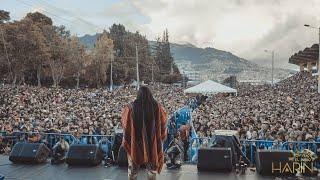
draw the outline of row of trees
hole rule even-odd
[[[170,52],[170,48],[167,31],[165,31],[163,38],[156,43],[155,54],[150,53],[152,52],[147,39],[138,32],[134,33],[127,31],[123,25],[118,25],[114,24],[109,30],[100,34],[93,49],[87,49],[84,45],[80,43],[78,37],[70,35],[70,32],[63,26],[54,26],[50,18],[38,12],[32,13],[28,13],[25,18],[19,21],[10,21],[9,12],[4,11],[0,11],[0,78],[6,81],[15,84],[25,83],[39,86],[44,85],[78,87],[82,85],[94,87],[102,87],[110,84],[111,60],[113,63],[113,78],[115,84],[124,84],[129,83],[136,78],[136,56],[138,53],[139,63],[140,80],[148,82],[155,80],[170,83],[179,80],[180,74],[174,63]]]

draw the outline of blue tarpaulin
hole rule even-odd
[[[168,121],[167,127],[168,129],[168,135],[167,139],[164,144],[164,148],[165,150],[167,149],[169,144],[173,139],[174,135],[181,125],[189,123],[190,124],[192,128],[191,132],[191,136],[190,139],[193,138],[197,138],[197,135],[194,128],[193,127],[191,115],[192,109],[191,109],[188,107],[183,107],[174,113]]]

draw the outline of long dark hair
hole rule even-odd
[[[142,139],[142,136],[146,136],[148,141],[148,144],[151,144],[151,141],[154,135],[156,127],[156,123],[155,123],[158,112],[158,104],[156,100],[154,99],[152,94],[149,88],[145,86],[143,86],[139,89],[136,100],[133,103],[133,116],[136,139],[140,143]],[[143,133],[143,123],[145,124],[146,128],[146,134]]]

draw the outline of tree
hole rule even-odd
[[[23,22],[28,25],[28,33],[26,33],[26,38],[28,41],[28,45],[26,49],[26,54],[25,54],[29,61],[30,68],[29,68],[31,73],[36,72],[37,85],[40,87],[41,85],[41,75],[42,69],[45,63],[50,57],[49,48],[46,44],[46,39],[43,32],[43,27],[47,25],[42,22],[36,21],[38,19],[33,19],[29,17],[28,18],[29,13],[25,19],[20,22]],[[48,26],[51,23],[47,23]]]
[[[24,19],[26,19],[30,20],[38,26],[42,27],[42,26],[46,25],[50,25],[50,27],[53,23],[52,24],[52,19],[43,14],[39,12],[36,12],[32,13],[28,13]]]
[[[85,48],[84,45],[80,44],[79,40],[76,36],[72,36],[69,42],[69,46],[71,59],[70,64],[68,65],[73,76],[75,76],[76,80],[76,87],[78,90],[80,82],[80,77],[81,73],[84,69],[85,65],[85,62],[88,57],[85,52]]]
[[[6,65],[8,70],[8,79],[12,81],[13,84],[20,83],[24,83],[27,77],[32,83],[33,72],[37,71],[38,85],[40,85],[40,80],[41,64],[48,56],[47,50],[45,44],[44,45],[45,39],[41,27],[45,23],[36,20],[36,18],[33,18],[41,15],[37,13],[37,16],[33,16],[30,12],[24,19],[12,23],[8,22],[3,24],[1,24],[2,36],[4,44],[4,49],[6,52],[7,61]],[[43,15],[41,19],[46,19],[51,21],[51,19]],[[10,19],[7,16],[6,20]]]
[[[113,41],[114,45],[114,49],[117,53],[117,57],[115,59],[114,73],[117,78],[115,81],[118,83],[128,83],[135,79],[136,79],[136,46],[138,47],[139,65],[139,69],[140,79],[144,81],[151,81],[151,73],[152,65],[154,61],[151,56],[151,53],[148,41],[145,36],[142,36],[138,31],[134,33],[127,31],[123,25],[119,24],[115,24],[111,26],[109,32],[109,36]]]
[[[30,71],[32,75],[35,70],[36,73],[37,85],[41,87],[41,75],[42,69],[46,61],[49,59],[50,55],[48,46],[46,44],[46,39],[44,35],[45,27],[48,26],[52,26],[52,19],[43,14],[38,12],[33,12],[35,13],[28,13],[24,19],[19,22],[24,23],[28,25],[28,30],[26,34],[26,37],[29,41],[29,45],[27,46],[28,50],[26,52],[27,55],[29,55],[28,59],[31,66]]]
[[[5,76],[6,73],[4,72],[8,72],[10,76],[11,74],[11,65],[10,60],[8,54],[7,46],[7,42],[5,40],[5,30],[6,26],[5,22],[9,21],[10,19],[10,13],[6,11],[2,10],[0,10],[0,38],[1,42],[0,49],[0,69],[2,73],[3,71],[2,75]],[[1,79],[1,75],[0,77]]]
[[[45,29],[45,35],[47,47],[49,48],[50,57],[48,61],[48,64],[50,68],[52,80],[53,80],[53,87],[57,87],[60,83],[64,76],[65,70],[70,59],[70,56],[68,44],[69,39],[67,39],[65,33],[66,31],[62,28],[57,27],[53,26],[46,26]]]
[[[93,58],[88,71],[91,75],[93,78],[93,83],[96,87],[100,87],[104,86],[107,80],[107,71],[110,64],[113,51],[113,46],[114,48],[113,42],[108,36],[106,32],[103,32],[97,40],[95,47],[93,51]]]
[[[6,30],[6,40],[8,43],[8,53],[10,57],[10,65],[12,72],[12,81],[15,85],[18,79],[18,83],[25,83],[26,77],[30,79],[31,78],[30,73],[34,72],[34,71],[38,70],[38,84],[40,80],[40,72],[43,59],[47,59],[48,55],[46,47],[44,43],[45,39],[39,27],[37,26],[31,21],[27,19],[23,19],[23,20],[16,22],[8,24]]]
[[[50,57],[49,48],[46,46],[45,41],[45,37],[39,27],[35,25],[31,25],[30,28],[31,32],[29,33],[30,39],[31,40],[33,41],[30,47],[34,50],[30,50],[29,52],[33,53],[31,54],[30,55],[30,64],[31,64],[33,68],[32,70],[35,70],[37,75],[37,84],[40,88],[41,84],[41,75],[42,69],[45,63]]]
[[[124,26],[120,24],[113,24],[109,29],[109,38],[113,40],[114,48],[116,50],[117,50],[119,58],[120,57],[124,57],[128,54],[126,51],[127,39],[129,36],[129,35]]]
[[[26,72],[28,63],[27,62],[25,56],[27,45],[27,40],[26,35],[28,30],[28,26],[24,23],[18,22],[13,22],[15,23],[10,23],[6,24],[5,29],[5,40],[7,49],[8,59],[11,59],[8,62],[9,74],[9,78],[12,82],[12,84],[16,84],[19,79],[20,83],[24,82],[24,73]]]
[[[0,10],[0,24],[2,24],[6,21],[9,21],[10,19],[10,13],[6,11],[2,10]]]
[[[181,79],[181,75],[178,68],[177,67],[174,62],[174,60],[171,53],[168,30],[166,29],[163,33],[162,40],[161,38],[157,38],[156,46],[155,51],[155,62],[158,64],[160,72],[162,78],[161,79],[162,82],[169,83],[176,82]]]
[[[69,31],[63,26],[54,26],[50,17],[38,12],[28,13],[22,20],[10,22],[9,12],[0,10],[0,26],[2,42],[0,46],[0,62],[1,78],[5,78],[14,84],[19,83],[37,84],[39,87],[43,83],[46,85],[51,84],[55,87],[61,85],[65,85],[69,86],[75,79],[76,83],[76,88],[79,88],[81,80],[86,80],[91,85],[98,87],[105,86],[110,78],[111,73],[110,62],[114,56],[113,67],[113,80],[115,84],[129,83],[136,78],[136,46],[139,59],[139,75],[141,81],[151,82],[154,73],[154,79],[164,82],[174,82],[180,74],[174,63],[171,55],[168,31],[164,31],[162,39],[158,39],[154,57],[151,55],[151,51],[149,43],[146,37],[137,32],[129,32],[122,24],[115,24],[110,27],[109,32],[105,31],[100,35],[92,51],[87,50],[80,43],[77,37],[71,36]]]

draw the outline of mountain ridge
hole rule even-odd
[[[191,62],[194,64],[198,64],[203,63],[206,61],[210,61],[210,59],[209,59],[204,56],[203,55],[207,53],[212,53],[210,57],[211,58],[224,59],[225,57],[223,56],[229,55],[230,60],[239,60],[249,64],[252,64],[257,65],[255,63],[239,57],[232,53],[227,51],[221,50],[211,47],[201,48],[194,45],[190,43],[183,44],[175,43],[170,43],[171,48],[173,56],[175,61],[186,60]],[[84,44],[87,48],[93,48],[99,34],[89,35],[91,34],[86,34],[80,37],[79,38],[80,42]],[[149,42],[150,46],[154,46],[156,42],[156,41],[149,40]],[[195,60],[200,57],[199,62]]]
[[[221,50],[211,47],[203,48],[197,47],[191,43],[183,44],[174,43],[170,43],[171,52],[175,63],[176,63],[179,68],[180,72],[184,73],[193,72],[197,72],[201,73],[201,76],[205,76],[205,79],[213,79],[219,81],[221,81],[231,75],[236,75],[239,79],[244,81],[249,80],[270,81],[271,77],[271,68],[261,66],[253,62],[243,58],[239,57],[232,53],[227,51]],[[79,38],[80,42],[86,45],[87,48],[93,48],[96,40],[99,34],[93,35],[85,35]],[[274,68],[274,79],[284,79],[292,73],[294,73],[286,69]],[[149,41],[151,51],[155,48],[151,48],[156,45],[156,41]]]

